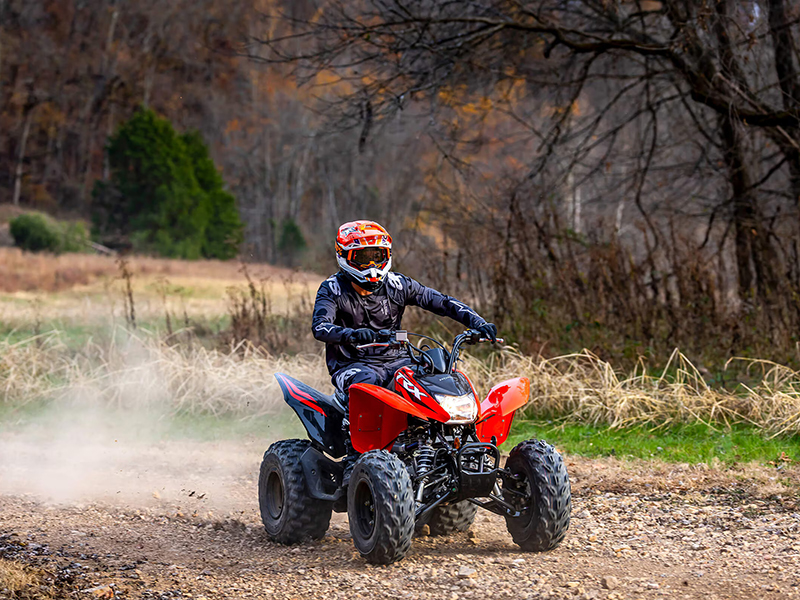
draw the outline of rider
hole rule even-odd
[[[398,369],[410,363],[410,359],[399,349],[383,347],[357,350],[356,346],[376,342],[378,330],[399,330],[405,306],[415,305],[441,316],[447,316],[469,328],[478,330],[486,338],[496,341],[497,329],[464,303],[423,285],[402,274],[391,272],[391,257],[392,239],[386,230],[374,221],[361,220],[341,224],[336,240],[337,260],[340,270],[322,283],[317,294],[313,313],[312,330],[315,338],[326,343],[326,361],[334,386],[344,392],[354,383],[368,383],[386,387]]]

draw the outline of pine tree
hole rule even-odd
[[[165,256],[193,259],[203,257],[229,259],[235,256],[242,239],[242,225],[236,209],[235,198],[223,189],[223,180],[209,156],[207,147],[198,133],[177,134],[170,122],[157,116],[151,109],[141,109],[110,138],[107,149],[111,171],[111,182],[97,182],[93,191],[92,214],[96,234],[112,246],[130,246],[137,251],[152,252]]]

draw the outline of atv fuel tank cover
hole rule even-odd
[[[472,393],[472,388],[465,375],[459,372],[449,374],[437,374],[420,376],[416,379],[425,389],[431,395],[437,394],[442,395],[457,396],[461,396]]]

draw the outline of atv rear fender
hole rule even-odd
[[[286,403],[294,409],[307,432],[309,438],[316,447],[335,458],[340,458],[346,454],[342,424],[344,415],[341,408],[334,402],[331,396],[327,396],[307,385],[293,378],[278,372],[275,376],[282,390]]]
[[[528,402],[530,391],[530,384],[528,378],[520,377],[501,382],[491,389],[486,399],[481,403],[479,417],[476,428],[478,437],[482,442],[490,442],[492,437],[496,437],[496,442],[498,446],[506,440],[513,420],[515,411],[523,406]]]

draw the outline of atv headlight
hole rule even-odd
[[[474,393],[469,393],[464,395],[458,396],[444,395],[436,394],[435,398],[442,408],[450,414],[451,419],[446,424],[463,424],[472,423],[477,419],[478,408]]]

